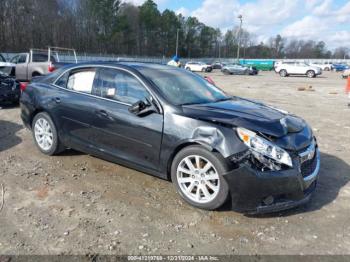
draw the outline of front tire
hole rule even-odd
[[[202,209],[211,210],[215,210],[224,204],[227,199],[229,191],[228,184],[222,175],[227,172],[228,168],[222,156],[217,153],[210,152],[201,146],[189,146],[180,151],[174,158],[171,169],[171,176],[173,184],[178,192],[185,201],[191,205]]]
[[[61,152],[65,149],[60,142],[58,137],[57,130],[50,116],[46,112],[42,112],[37,114],[34,118],[32,123],[32,127],[33,137],[36,145],[41,152],[47,155],[54,155]]]
[[[306,75],[307,73],[307,77],[312,78],[314,78],[316,75],[314,71],[312,70],[308,70],[310,71],[307,71]]]

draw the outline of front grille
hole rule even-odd
[[[302,163],[301,166],[301,171],[302,175],[304,178],[310,175],[315,171],[317,164],[317,158],[316,153],[313,158]]]

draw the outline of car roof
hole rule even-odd
[[[126,69],[133,70],[141,73],[142,75],[142,71],[147,70],[184,70],[173,66],[164,65],[162,64],[142,62],[129,62],[107,61],[89,61],[91,62],[74,63],[68,64],[63,66],[57,70],[54,71],[54,72],[43,77],[42,80],[50,82],[50,81],[55,79],[64,72],[66,71],[73,70],[76,68],[87,67],[102,66],[119,67],[123,67]]]
[[[61,68],[63,68],[67,69],[71,68],[83,66],[120,66],[127,67],[138,70],[147,69],[161,70],[165,70],[178,69],[175,67],[157,63],[140,62],[112,61],[89,61],[91,62],[87,62],[75,63],[69,64]]]

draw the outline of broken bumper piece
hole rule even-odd
[[[248,214],[258,214],[275,212],[293,208],[307,203],[310,199],[312,194],[316,187],[317,180],[320,167],[320,154],[316,146],[314,154],[310,154],[310,158],[305,158],[305,152],[308,152],[308,149],[304,152],[293,158],[293,168],[276,171],[260,171],[252,166],[248,163],[241,164],[240,167],[224,175],[224,177],[229,185],[231,196],[233,210]]]

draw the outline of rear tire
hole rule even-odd
[[[32,131],[34,140],[36,145],[41,152],[47,155],[54,155],[59,153],[63,151],[64,149],[63,145],[60,142],[58,137],[57,130],[50,116],[45,112],[39,112],[34,118],[32,124]]]
[[[189,67],[184,68],[189,71],[191,71],[191,68]]]
[[[202,209],[211,210],[215,210],[224,204],[228,198],[229,188],[225,178],[221,175],[228,171],[228,168],[222,156],[218,153],[214,153],[207,150],[201,146],[190,146],[181,150],[174,158],[171,168],[171,176],[173,184],[178,192],[185,201],[191,205]]]
[[[287,77],[287,75],[288,75],[286,70],[282,69],[281,71],[280,69],[279,75],[282,77]]]

